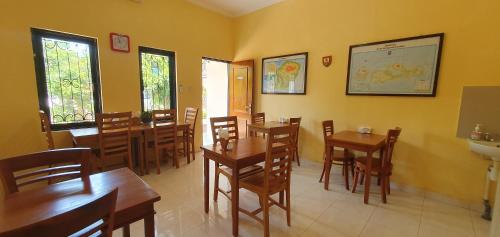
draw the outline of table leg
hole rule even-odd
[[[184,141],[185,155],[187,159],[187,162],[189,165],[190,161],[190,151],[189,134],[189,127],[186,129],[185,129],[183,133],[185,141],[184,139]]]
[[[365,182],[364,199],[364,203],[367,204],[368,204],[370,191],[371,179],[371,169],[372,163],[373,153],[371,150],[369,153],[368,151],[367,158],[365,172]]]
[[[327,190],[328,190],[330,177],[331,165],[331,155],[333,147],[331,145],[327,144],[326,156],[325,161],[325,172],[324,189]]]
[[[233,236],[238,236],[239,209],[239,168],[234,166],[233,171],[231,186],[231,190],[232,216],[232,220]]]
[[[145,149],[144,140],[144,135],[139,137],[139,150],[138,154],[139,158],[140,174],[141,176],[144,175],[144,167]]]
[[[349,163],[347,159],[344,159],[343,163],[343,167],[345,175],[345,187],[348,191],[349,189]],[[344,158],[348,157],[348,150],[346,149],[344,149]]]
[[[204,154],[204,203],[205,213],[208,213],[209,211],[209,167],[209,160]]]
[[[153,214],[146,216],[144,219],[144,223],[145,237],[154,237],[155,235],[155,227],[154,218],[154,214]]]
[[[125,237],[130,237],[130,225],[125,225],[124,227],[123,225],[122,232],[122,236]]]

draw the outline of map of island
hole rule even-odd
[[[264,61],[263,70],[263,93],[304,93],[305,87],[305,76],[306,60],[301,54],[296,56],[291,56],[284,58],[278,58],[268,59]]]
[[[348,90],[349,94],[420,94],[429,95],[433,94],[436,76],[439,42],[435,43],[427,41],[420,43],[413,41],[409,42],[374,45],[359,49],[354,48],[351,52],[348,86]]]

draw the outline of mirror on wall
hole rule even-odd
[[[469,138],[471,133],[477,124],[481,124],[481,129],[483,133],[489,133],[494,140],[500,140],[500,86],[465,86],[463,89],[462,98],[459,121],[457,132],[457,137],[465,138]]]

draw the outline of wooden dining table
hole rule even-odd
[[[249,124],[247,125],[248,129],[248,131],[251,135],[252,132],[257,133],[265,133],[263,134],[269,133],[269,132],[271,128],[282,127],[288,127],[289,125],[290,124],[286,122],[272,121],[266,121],[268,122],[260,123],[255,123]]]
[[[144,173],[144,160],[146,155],[147,141],[147,136],[152,136],[153,124],[138,124],[131,126],[131,136],[134,140],[137,146],[136,159],[138,161],[140,174],[143,175]],[[80,147],[99,148],[99,133],[97,127],[87,128],[71,129],[70,133],[72,137],[73,145],[76,147]],[[184,135],[189,133],[190,124],[186,123],[178,123],[177,126],[178,131],[182,131],[185,139],[184,144],[186,144],[188,137]],[[188,158],[189,163],[189,156],[187,155],[190,151],[190,146],[186,145],[186,155]]]
[[[114,229],[124,228],[123,235],[125,237],[130,236],[129,224],[144,219],[144,229],[146,237],[153,237],[155,232],[154,216],[155,214],[154,203],[161,200],[160,195],[156,192],[133,172],[127,168],[119,169],[92,175],[85,179],[75,179],[15,193],[7,196],[0,207],[0,237],[4,234],[25,228],[29,228],[35,224],[52,218],[56,216],[92,201],[118,187],[118,194],[116,204]]]
[[[241,169],[264,161],[266,152],[266,139],[259,137],[250,137],[246,138],[241,138],[231,143],[232,148],[224,155],[222,155],[222,149],[220,144],[214,145],[208,145],[201,147],[203,152],[204,162],[204,204],[205,212],[209,213],[209,186],[210,168],[209,161],[211,160],[219,163],[232,169],[231,202],[233,235],[238,237],[239,207],[239,170]]]
[[[326,153],[328,158],[325,162],[326,166],[326,172],[325,176],[324,189],[328,191],[330,172],[332,163],[331,158],[335,147],[340,147],[346,150],[354,150],[368,153],[367,154],[366,173],[365,177],[364,198],[364,203],[368,205],[369,198],[371,175],[371,169],[373,156],[373,152],[380,151],[382,158],[383,147],[385,146],[386,136],[382,135],[374,134],[362,134],[355,131],[341,131],[341,132],[333,134],[327,137],[327,148]],[[348,175],[346,175],[347,180]]]

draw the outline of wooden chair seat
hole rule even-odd
[[[249,176],[263,171],[263,167],[258,165],[254,165],[252,166],[246,167],[242,169],[240,169],[240,173],[239,174],[241,178],[239,179],[242,179]],[[233,170],[230,168],[225,166],[221,166],[220,168],[221,174],[225,175],[226,177],[231,178],[233,174]]]
[[[265,176],[264,172],[261,172],[256,174],[248,176],[245,178],[240,179],[240,187],[241,187],[250,191],[259,193],[264,192],[265,186]],[[276,176],[273,176],[269,177],[269,194],[272,195],[279,192],[284,191],[286,188],[287,180],[283,177]]]
[[[343,162],[347,160],[348,161],[354,159],[355,156],[353,152],[348,151],[347,156],[346,158],[345,153],[345,152],[341,150],[334,150],[332,157],[332,162]]]
[[[385,171],[389,172],[386,174],[390,174],[392,169],[392,164],[388,164],[388,166],[384,168],[380,159],[378,158],[373,158],[372,161],[372,167],[371,169],[372,173],[380,173]],[[355,161],[357,166],[362,168],[360,169],[362,169],[366,168],[367,158],[368,157],[357,157]]]

